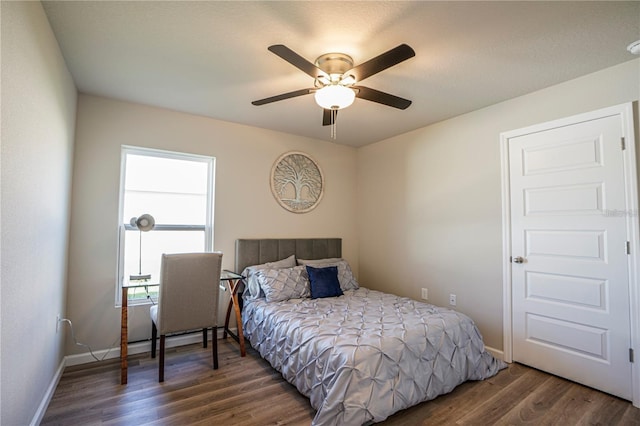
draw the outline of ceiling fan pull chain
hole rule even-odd
[[[336,140],[337,136],[336,122],[337,114],[337,109],[332,109],[331,112],[331,139]]]

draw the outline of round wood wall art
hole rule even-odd
[[[324,189],[324,177],[318,164],[307,154],[300,152],[288,152],[279,157],[272,167],[270,183],[272,193],[279,204],[287,210],[296,213],[304,213],[310,211],[316,207],[322,198]]]

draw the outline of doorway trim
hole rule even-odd
[[[627,239],[630,243],[631,253],[628,258],[628,266],[630,305],[630,347],[636,356],[632,366],[632,404],[640,409],[640,286],[638,282],[638,265],[640,265],[640,238],[638,218],[638,187],[637,178],[633,102],[614,106],[505,132],[500,133],[501,171],[502,205],[503,289],[503,341],[504,361],[511,363],[513,359],[512,318],[512,282],[510,257],[512,256],[511,237],[509,152],[509,139],[516,137],[557,127],[565,126],[584,121],[613,116],[620,116],[622,134],[625,142],[624,157],[624,176],[625,188]]]

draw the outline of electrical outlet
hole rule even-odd
[[[422,288],[421,291],[421,298],[425,300],[428,300],[428,289],[426,288]]]
[[[58,333],[60,325],[60,314],[57,314],[56,317],[56,333]]]
[[[456,296],[455,294],[450,294],[449,297],[449,304],[452,306],[456,306],[457,301]]]

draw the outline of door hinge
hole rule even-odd
[[[630,242],[628,241],[626,241],[626,254],[630,255],[631,254],[630,247]]]
[[[629,348],[629,361],[630,363],[634,363],[634,352],[633,348]]]
[[[623,137],[621,137],[621,149],[624,150],[626,149],[625,138]]]

